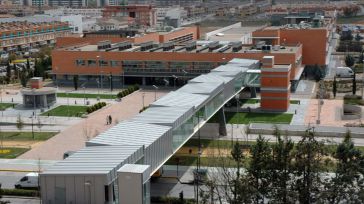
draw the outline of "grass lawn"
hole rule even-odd
[[[364,106],[364,100],[362,99],[352,98],[348,99],[350,98],[345,98],[344,100],[344,104],[355,105]]]
[[[0,111],[2,111],[8,108],[13,107],[13,105],[16,105],[12,103],[0,103]]]
[[[337,22],[337,24],[351,24],[359,21],[363,21],[364,20],[364,16],[354,16],[352,17],[338,17]]]
[[[85,93],[87,94],[79,93],[67,93],[69,94],[63,93],[57,93],[57,97],[62,97],[79,98],[85,98],[83,97],[90,98],[97,98],[99,95],[100,99],[109,99],[111,98],[115,99],[116,97],[116,95],[106,94],[93,94]]]
[[[239,101],[243,104],[255,104],[260,103],[260,99],[243,99]],[[299,104],[300,101],[298,100],[290,100],[290,104]]]
[[[43,116],[55,116],[72,117],[81,117],[82,114],[85,113],[88,106],[72,106],[62,105],[55,108],[41,114]]]
[[[225,115],[227,123],[239,124],[258,123],[271,123],[276,124],[274,123],[281,124],[288,124],[292,121],[293,114],[277,113],[239,113],[225,112]],[[218,121],[216,116],[210,119],[209,123],[215,123]]]
[[[2,132],[0,133],[4,138],[4,140],[10,141],[16,141],[29,140],[33,140],[33,137],[31,132]],[[37,127],[35,124],[34,129],[34,140],[41,141],[47,140],[57,134],[57,132],[37,132]]]
[[[29,150],[28,148],[18,148],[8,147],[3,148],[5,149],[0,149],[0,158],[3,159],[11,159],[15,158]]]

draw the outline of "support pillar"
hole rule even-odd
[[[218,114],[219,128],[219,135],[224,136],[228,135],[227,134],[226,123],[224,111],[224,107],[223,107],[216,113]]]
[[[142,77],[142,85],[145,86],[146,86],[146,78],[144,77]]]
[[[250,97],[252,98],[256,98],[257,97],[256,92],[256,88],[254,87],[250,87],[250,91],[251,95]]]

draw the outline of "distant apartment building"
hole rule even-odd
[[[44,14],[55,16],[58,15],[81,15],[84,17],[101,17],[102,15],[102,9],[98,8],[59,8],[55,9],[52,9],[44,10]]]
[[[58,38],[56,46],[59,47],[66,47],[78,44],[96,44],[101,41],[106,40],[111,41],[111,43],[116,43],[126,41],[137,44],[151,41],[157,43],[173,42],[177,44],[189,42],[196,40],[200,38],[199,33],[199,29],[198,25],[193,27],[185,27],[173,30],[169,32],[158,32],[142,33],[135,29],[124,29],[107,31],[107,30],[92,32],[85,33],[82,37],[77,37],[73,36],[65,37]]]
[[[32,48],[39,47],[47,45],[54,45],[56,37],[63,37],[67,36],[71,33],[70,28],[68,23],[64,22],[40,23],[18,22],[12,22],[8,23],[0,23],[0,50],[8,52],[21,51],[28,50]]]
[[[47,0],[48,2],[48,6],[53,7],[59,7],[64,6],[62,7],[78,8],[87,6],[87,0]]]
[[[20,17],[25,16],[33,15],[35,13],[35,9],[30,7],[28,7],[21,5],[0,5],[0,14],[9,14]]]
[[[185,10],[181,7],[158,7],[160,8],[156,8],[156,20],[157,18],[156,25],[157,27],[170,26],[176,27],[174,28],[180,27],[182,22],[187,19],[187,11]]]
[[[144,27],[154,27],[156,24],[156,9],[154,8],[150,5],[127,5],[123,6],[106,6],[104,10],[102,11],[103,13],[103,17],[106,18],[120,17],[124,17],[128,18],[128,22],[129,26]]]

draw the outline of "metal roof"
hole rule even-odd
[[[222,83],[226,83],[234,79],[231,77],[225,77],[217,75],[215,75],[211,73],[208,74],[204,74],[190,80],[189,79],[189,83],[200,83],[209,82],[218,83],[216,82]]]
[[[244,67],[253,68],[259,68],[260,61],[259,60],[245,59],[236,58],[232,59],[232,60],[228,62],[228,65]]]
[[[53,166],[47,169],[42,175],[57,174],[74,174],[97,175],[106,175],[109,182],[113,179],[117,170],[124,164],[128,162],[133,163],[140,159],[143,155],[143,146],[139,145],[116,145],[112,146],[100,146],[86,147],[76,152],[66,159],[57,163]]]
[[[145,149],[156,140],[161,137],[168,132],[172,130],[171,127],[152,124],[143,123],[132,121],[125,121],[120,123],[113,127],[102,133],[98,136],[87,142],[86,143],[87,146],[102,145],[145,145]]]
[[[222,82],[209,82],[207,83],[189,83],[177,90],[177,92],[182,92],[186,93],[199,94],[209,95],[212,97],[223,90],[223,86],[224,87]]]
[[[173,91],[151,104],[151,106],[166,106],[183,107],[185,106],[190,107],[194,107],[195,109],[199,109],[209,97],[210,96],[198,94],[193,94],[181,92]]]
[[[150,107],[141,113],[130,119],[132,121],[146,123],[162,125],[172,126],[172,128],[178,127],[180,125],[188,118],[193,115],[194,112],[192,107],[160,107],[154,106],[156,107]]]
[[[212,70],[211,72],[245,72],[249,69],[248,67],[234,66],[230,64],[226,64],[228,65],[222,65]]]

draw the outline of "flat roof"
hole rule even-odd
[[[85,44],[77,46],[73,46],[62,48],[57,49],[68,51],[80,51],[85,52],[89,51],[110,52],[117,52],[121,53],[126,52],[143,52],[147,53],[151,52],[158,53],[172,52],[181,53],[263,53],[263,51],[255,48],[251,45],[242,45],[241,49],[237,51],[233,51],[233,49],[229,43],[230,42],[219,42],[219,46],[215,49],[209,51],[208,43],[213,41],[203,41],[196,44],[196,49],[191,50],[187,50],[185,44],[176,44],[173,49],[168,49],[170,50],[163,51],[162,45],[164,44],[156,43],[153,44],[153,48],[145,50],[146,51],[141,51],[141,47],[140,44],[132,44],[132,47],[121,51],[117,50],[119,49],[115,49],[108,51],[104,49],[99,50],[97,45],[91,44]],[[296,53],[299,47],[300,46],[294,45],[287,45],[278,50],[272,50],[268,53]]]
[[[211,35],[209,38],[209,40],[216,41],[241,41],[243,37],[243,36],[248,35],[257,30],[262,28],[264,26],[256,26],[252,27],[234,27],[221,32],[220,33],[224,35]]]

